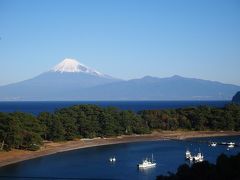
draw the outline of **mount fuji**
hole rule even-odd
[[[230,100],[235,93],[240,90],[240,86],[213,81],[192,78],[188,78],[175,75],[175,76],[164,78],[160,78],[148,76],[139,79],[123,80],[112,77],[82,64],[76,60],[67,58],[48,71],[28,80],[0,87],[0,100],[5,101],[34,100],[38,101],[61,100],[142,100]]]
[[[96,86],[110,83],[120,81],[120,80],[99,72],[96,70],[86,66],[77,61],[78,60],[72,59],[67,58],[48,71],[37,76],[31,79],[16,83],[0,87],[0,100],[49,100],[47,99],[56,100],[63,98],[63,99],[71,97],[71,99],[76,98],[72,95],[77,92],[81,93],[82,90],[88,88]]]
[[[107,76],[99,72],[98,71],[86,66],[82,64],[76,60],[74,59],[67,58],[65,59],[54,67],[51,71],[53,72],[68,73],[83,73],[92,75],[102,77],[107,77]]]

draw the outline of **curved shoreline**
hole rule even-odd
[[[202,137],[226,136],[231,136],[240,135],[240,132],[226,131],[163,131],[159,132],[154,132],[150,134],[140,135],[124,135],[116,137],[110,138],[104,138],[84,139],[80,139],[72,141],[62,142],[45,142],[41,149],[37,151],[14,150],[7,152],[0,152],[0,167],[32,159],[54,154],[78,149],[94,147],[99,146],[116,144],[125,143],[136,142],[151,141],[177,139],[182,139]]]

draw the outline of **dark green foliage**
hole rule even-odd
[[[100,115],[100,121],[99,121],[101,129],[100,134],[103,136],[113,136],[119,134],[117,133],[118,131],[118,126],[119,128],[118,124],[117,119],[114,118],[111,114],[106,112],[102,112]]]
[[[15,113],[0,113],[0,150],[9,150],[13,148],[35,150],[39,148],[42,143],[42,140],[61,141],[70,140],[81,137],[85,138],[106,137],[128,134],[139,134],[150,133],[153,129],[168,130],[175,130],[179,129],[194,130],[240,130],[240,106],[235,104],[230,104],[223,108],[222,109],[204,106],[190,108],[171,110],[145,110],[138,113],[135,113],[131,111],[121,111],[113,107],[104,108],[94,105],[78,105],[58,110],[53,113],[43,112],[36,117],[30,114],[17,112]]]
[[[7,144],[6,143],[8,140],[9,142],[10,134],[10,123],[8,119],[8,115],[4,113],[0,113],[0,138],[1,140],[0,144],[1,142],[0,150],[7,149],[5,150],[12,148]]]
[[[37,119],[33,116],[25,113],[15,112],[17,113],[3,114],[1,113],[0,117],[1,141],[1,149],[9,150],[12,148],[24,149],[33,150],[38,149],[42,143],[42,140],[40,134],[42,130],[40,124],[39,124]]]
[[[51,118],[52,118],[51,125],[49,128],[49,138],[48,140],[58,141],[62,141],[65,140],[64,134],[65,136],[65,130],[63,126],[63,124],[58,116],[53,115]]]
[[[186,164],[181,165],[178,169],[176,174],[170,172],[168,176],[166,176],[162,175],[157,177],[157,180],[209,180],[235,180],[240,179],[240,152],[238,155],[234,156],[227,157],[227,156],[223,154],[218,157],[216,165],[210,163],[206,161],[199,163],[194,164],[190,167]]]
[[[43,139],[49,139],[50,129],[50,128],[52,124],[52,120],[51,116],[53,116],[49,113],[47,112],[44,112],[40,113],[38,117],[39,123],[40,124],[42,128],[42,132],[41,135]]]
[[[68,108],[65,108],[55,112],[54,114],[58,116],[63,125],[65,133],[64,137],[66,141],[78,137],[91,138],[99,136],[104,137],[115,136],[123,134],[141,133],[145,133],[149,132],[148,127],[143,120],[139,115],[130,111],[120,111],[113,107],[103,108],[93,105],[79,105]],[[56,140],[54,137],[52,140]]]
[[[120,112],[119,116],[120,128],[122,133],[128,134],[132,134],[133,132],[132,120],[135,116],[135,114],[133,112],[129,111],[123,111],[121,112]]]
[[[223,108],[217,108],[205,106],[201,106],[192,108],[188,108],[173,110],[145,110],[140,112],[140,114],[145,121],[148,125],[150,129],[174,130],[178,129],[195,130],[240,130],[240,106],[235,104],[230,104]]]

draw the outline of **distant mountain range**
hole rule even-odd
[[[17,101],[20,100],[45,100],[43,101],[52,100],[230,100],[235,93],[240,90],[240,86],[229,84],[225,84],[218,82],[191,78],[187,78],[175,75],[167,78],[161,78],[146,76],[140,79],[127,80],[127,81],[115,78],[97,71],[84,65],[73,59],[64,59],[63,61],[47,72],[41,74],[34,78],[17,83],[3,86],[0,86],[0,100],[4,101],[13,100]]]

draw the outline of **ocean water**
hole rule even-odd
[[[43,111],[48,112],[52,112],[58,109],[75,105],[80,104],[95,104],[104,107],[113,106],[118,108],[122,110],[131,110],[136,112],[141,110],[150,109],[165,109],[180,108],[193,106],[206,105],[217,107],[222,107],[226,105],[230,101],[53,101],[49,102],[45,101],[31,102],[33,101],[24,102],[21,101],[17,102],[0,102],[0,112],[11,112],[20,111],[34,114],[36,115]]]
[[[233,136],[231,137],[221,137],[199,138],[184,140],[163,140],[147,142],[142,142],[121,144],[101,146],[82,149],[59,153],[22,162],[10,165],[0,168],[0,179],[8,180],[15,179],[71,179],[137,179],[142,180],[155,179],[157,175],[163,174],[167,174],[168,171],[175,172],[180,164],[189,163],[185,161],[185,152],[187,148],[194,154],[200,150],[204,155],[205,159],[214,163],[218,155],[222,153],[229,155],[233,155],[240,152],[240,147],[238,147],[228,150],[226,146],[220,145],[213,147],[208,146],[207,141],[227,142],[234,141],[239,145],[240,141],[240,136]],[[157,164],[156,167],[144,170],[140,170],[137,168],[137,164],[147,157],[151,157],[151,153],[154,155],[154,159]],[[115,156],[117,160],[115,163],[111,163],[107,160],[112,156]]]

